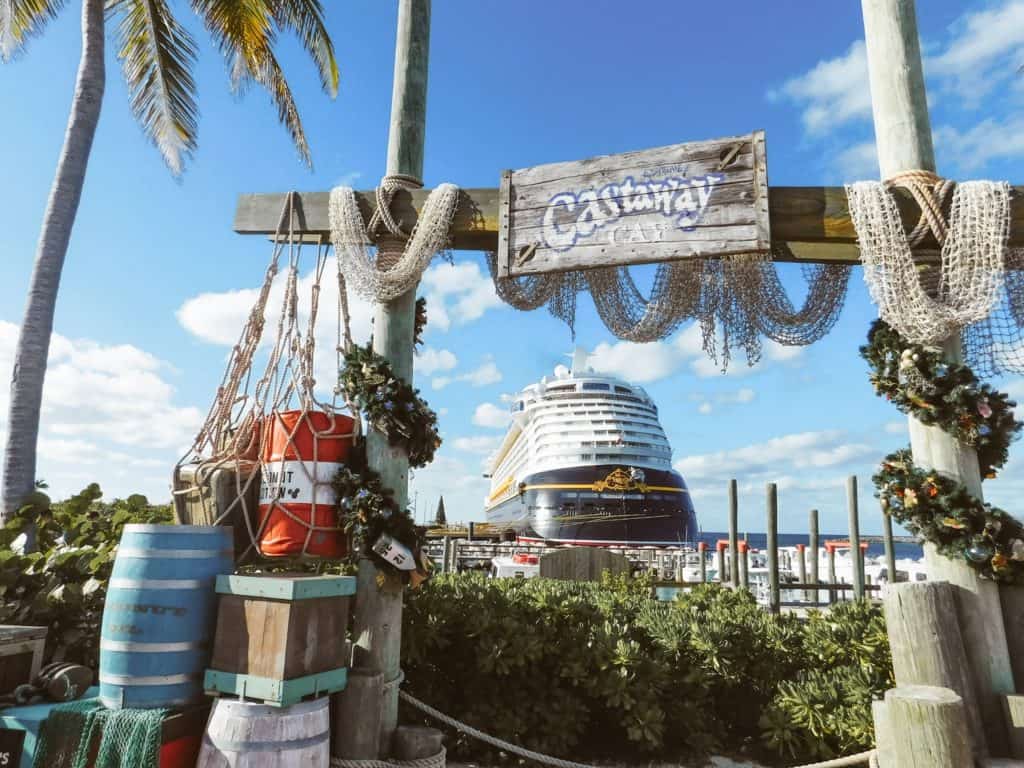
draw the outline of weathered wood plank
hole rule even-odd
[[[768,196],[763,131],[694,144],[686,144],[512,171],[508,186],[508,247],[498,249],[498,274],[512,276],[635,263],[675,260],[693,255],[717,254],[724,255],[768,249],[769,218],[766,208],[758,203]],[[641,244],[639,248],[622,247],[623,243]]]
[[[540,557],[540,576],[544,578],[578,581],[599,581],[603,571],[608,570],[612,575],[627,574],[631,572],[630,562],[625,556],[598,548],[584,547],[571,547],[547,553]]]
[[[768,205],[772,243],[789,243],[794,254],[776,260],[809,263],[859,263],[859,253],[843,187],[769,187]],[[498,212],[499,192],[497,188],[462,189],[452,229],[452,247],[458,250],[496,251],[498,244],[499,218]],[[242,194],[238,201],[233,228],[239,234],[274,235],[286,193]],[[329,238],[328,192],[303,192],[298,195],[300,218],[299,230],[314,240],[319,237]],[[430,190],[418,190],[413,192],[398,191],[392,204],[392,209],[405,228],[414,225]],[[1011,245],[1024,247],[1024,186],[1017,186],[1011,200]],[[905,229],[909,231],[918,222],[919,210],[908,192],[897,189],[895,196]],[[376,208],[374,190],[357,192],[357,199],[366,220]]]

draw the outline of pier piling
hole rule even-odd
[[[769,610],[773,613],[779,613],[780,609],[779,570],[778,553],[778,539],[777,535],[778,515],[777,487],[775,483],[769,483],[767,487],[767,550],[769,577]]]

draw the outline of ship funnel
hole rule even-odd
[[[575,375],[583,374],[591,370],[586,363],[589,357],[588,351],[581,347],[575,347],[572,357],[572,373]]]

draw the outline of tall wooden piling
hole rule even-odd
[[[732,478],[729,482],[728,500],[729,506],[729,526],[728,533],[730,558],[729,563],[729,569],[732,586],[737,589],[740,585],[738,539],[737,535],[738,527],[738,503],[737,480]]]
[[[780,609],[779,571],[777,530],[778,522],[778,511],[777,488],[775,483],[769,483],[767,487],[767,549],[769,577],[769,610],[773,613],[778,613]]]
[[[725,544],[721,542],[716,542],[716,564],[718,580],[719,583],[724,585],[726,581],[725,568]]]
[[[863,599],[865,593],[864,586],[864,558],[861,550],[859,524],[858,484],[856,475],[852,475],[847,478],[847,497],[849,528],[850,552],[854,593],[856,599]]]
[[[936,171],[915,11],[914,0],[862,0],[866,49],[880,175],[884,180],[898,173],[913,170]],[[1013,680],[996,583],[980,579],[966,561],[944,557],[930,544],[924,545],[929,581],[947,581],[960,587],[957,610],[968,662],[981,691],[980,701],[990,750],[994,753],[1002,752],[1006,734],[1002,726],[1000,695],[1013,693]],[[969,492],[980,501],[983,497],[976,452],[939,427],[928,426],[909,416],[909,427],[914,464],[963,483]],[[944,357],[949,363],[963,360],[959,333],[953,333],[943,344]]]
[[[834,585],[838,583],[837,580],[835,562],[835,547],[832,545],[826,545],[828,564],[828,583]],[[836,602],[838,592],[834,589],[829,589],[829,604]]]
[[[883,539],[885,556],[888,579],[888,583],[893,584],[897,583],[897,575],[892,522],[891,516],[884,509],[882,514],[883,528]]]
[[[745,541],[741,544],[740,575],[742,588],[749,591],[750,587],[749,574],[749,544]]]
[[[798,571],[799,580],[801,584],[807,584],[807,573],[805,553],[805,546],[797,543]],[[817,593],[804,590],[803,595],[804,601],[808,602],[812,601],[817,602]]]
[[[447,573],[451,572],[451,568],[450,564],[451,558],[451,536],[443,536],[443,550],[441,568],[441,573]]]
[[[809,538],[810,560],[810,572],[809,576],[812,584],[819,584],[819,567],[820,549],[818,519],[818,509],[811,509],[809,516]]]
[[[700,580],[701,584],[707,583],[707,556],[706,552],[707,546],[706,542],[700,541],[698,544],[699,568]]]

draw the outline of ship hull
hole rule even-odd
[[[532,474],[521,481],[517,493],[487,509],[487,521],[501,531],[513,531],[519,539],[590,545],[654,545],[668,546],[695,541],[699,532],[693,505],[683,478],[675,471],[644,469],[642,481],[623,481],[630,469],[621,465],[599,465],[560,469]]]

